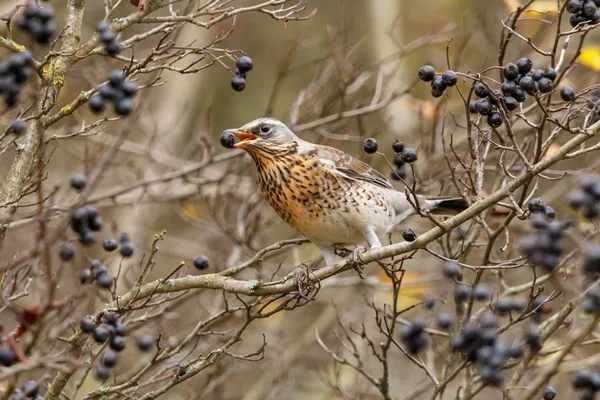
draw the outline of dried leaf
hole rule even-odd
[[[600,46],[596,45],[589,45],[582,48],[580,56],[578,58],[579,63],[595,71],[600,72]]]
[[[180,205],[183,210],[188,218],[196,220],[200,219],[201,215],[200,208],[197,204],[192,201],[184,199],[180,201]]]
[[[521,17],[531,17],[552,16],[558,16],[558,11],[557,2],[554,0],[544,0],[542,1],[537,1],[531,6],[521,14]],[[515,12],[518,8],[523,6],[519,0],[504,0],[504,4],[505,8],[508,12]]]

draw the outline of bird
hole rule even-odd
[[[269,204],[281,218],[319,248],[326,265],[337,264],[342,258],[336,253],[336,249],[361,245],[366,241],[372,250],[381,247],[380,236],[386,234],[416,211],[404,192],[398,190],[380,173],[365,163],[342,151],[332,147],[311,143],[300,138],[283,123],[273,118],[265,117],[251,121],[239,128],[225,130],[222,135],[232,135],[238,140],[231,147],[244,149],[255,162],[260,190]],[[442,197],[417,195],[420,209],[434,212],[441,215],[453,215],[469,207],[463,197]]]

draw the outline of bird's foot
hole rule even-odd
[[[362,258],[361,254],[367,250],[363,247],[357,246],[350,254],[347,258],[350,266],[356,270],[361,279],[365,279],[362,274],[364,270],[364,266],[365,262]]]

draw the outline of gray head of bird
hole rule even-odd
[[[240,141],[233,145],[236,148],[244,148],[245,150],[256,151],[267,150],[274,147],[279,147],[286,144],[299,141],[299,139],[284,123],[272,118],[260,118],[246,124],[239,128],[235,129],[228,129],[223,133],[231,133]]]

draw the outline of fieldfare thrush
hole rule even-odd
[[[359,245],[366,240],[372,250],[381,246],[379,236],[388,233],[398,224],[415,212],[405,193],[395,189],[385,177],[365,163],[335,148],[311,143],[299,138],[283,122],[270,118],[259,118],[237,129],[226,130],[240,140],[233,147],[242,148],[250,154],[257,167],[260,189],[271,206],[286,222],[297,230],[320,249],[326,264],[337,263],[341,259],[335,252],[336,248],[351,245]],[[461,197],[439,197],[417,195],[420,210],[430,210],[442,215],[452,215],[463,210],[468,206]]]

